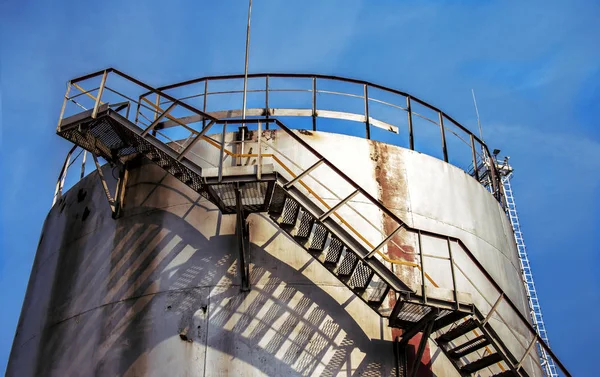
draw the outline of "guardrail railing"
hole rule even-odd
[[[494,327],[496,333],[513,338],[505,350],[515,358],[510,368],[524,368],[533,375],[545,372],[533,354],[535,345],[544,349],[556,363],[566,377],[571,375],[537,333],[528,320],[463,242],[458,238],[409,226],[402,220],[306,142],[298,133],[287,127],[277,118],[243,119],[218,119],[161,91],[150,87],[118,71],[111,69],[70,81],[58,126],[68,112],[67,105],[72,103],[79,113],[83,112],[94,118],[102,106],[106,106],[138,126],[142,137],[159,139],[178,154],[178,160],[188,160],[203,168],[216,167],[221,177],[224,165],[257,165],[258,179],[265,159],[270,159],[290,185],[297,185],[321,210],[320,218],[329,218],[335,221],[358,241],[368,252],[364,258],[377,258],[398,275],[406,268],[417,269],[420,276],[416,294],[426,304],[431,288],[449,288],[453,295],[453,301],[457,306],[461,303],[457,292],[464,290],[473,292],[481,297],[475,312],[484,323]],[[261,135],[268,130],[279,129],[305,150],[313,159],[298,162],[283,153]],[[227,140],[227,126],[233,124],[257,125],[257,142]],[[107,83],[108,73],[114,73],[132,87],[145,89],[144,93],[136,95],[112,88]],[[408,244],[418,245],[418,251],[404,250],[405,254],[414,256],[414,261],[389,255],[384,251],[392,244],[401,249]],[[447,256],[438,252],[426,253],[423,244],[425,238],[446,244]],[[72,149],[59,176],[57,191],[59,195],[62,188]],[[427,268],[427,261],[444,260],[448,268]],[[90,90],[83,89],[79,83],[96,79],[101,81]],[[196,152],[200,142],[212,145],[213,153]],[[379,225],[382,218],[389,224],[396,224],[381,231]],[[82,93],[69,97],[71,87],[76,88]],[[152,102],[148,99],[148,93],[154,93],[159,100]],[[175,122],[170,128],[160,127],[167,121]],[[452,277],[442,284],[437,278],[444,280],[445,275]],[[90,100],[87,105],[80,103],[82,98]],[[507,344],[507,339],[498,339],[501,344]],[[132,106],[137,106],[136,112],[129,111]],[[144,109],[150,113],[142,116]],[[410,238],[408,242],[399,236]],[[327,193],[333,196],[325,199]]]

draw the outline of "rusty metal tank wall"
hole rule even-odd
[[[241,292],[237,261],[238,250],[234,215],[221,215],[217,208],[151,162],[132,167],[126,191],[123,216],[114,220],[96,173],[92,173],[70,189],[49,213],[43,229],[7,371],[7,376],[264,376],[334,376],[338,375],[392,376],[396,373],[391,341],[396,334],[382,319],[274,224],[264,213],[249,216],[251,292]],[[527,307],[511,227],[497,201],[477,182],[461,170],[432,157],[397,147],[360,138],[327,133],[298,131],[302,137],[410,225],[459,237],[525,314]],[[430,340],[419,376],[459,376],[448,361]],[[465,271],[472,281],[459,277],[459,290],[470,294],[477,305],[495,299],[489,287],[465,264]],[[306,157],[286,134],[268,131],[269,142],[300,165]],[[444,288],[449,270],[430,257],[427,270]],[[423,248],[431,254],[446,255],[448,247],[434,239],[423,239]],[[529,339],[516,318],[504,314],[525,343]],[[217,152],[199,144],[195,154],[206,157]],[[418,272],[409,269],[403,272],[418,289]],[[350,203],[366,213],[371,210],[367,204]],[[332,203],[337,199],[323,190],[322,196]],[[405,246],[415,248],[414,240],[407,238]],[[109,167],[105,167],[107,179],[112,176]],[[400,253],[389,246],[387,254]],[[519,350],[517,341],[508,348]]]

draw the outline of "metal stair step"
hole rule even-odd
[[[279,226],[286,226],[290,227],[295,225],[298,218],[298,215],[300,210],[300,206],[298,202],[291,198],[287,197],[284,205],[283,210],[278,220]]]
[[[374,308],[377,309],[380,307],[387,296],[391,288],[385,281],[381,281],[378,287],[374,289],[374,293],[368,294],[365,298],[369,305]]]
[[[486,356],[480,359],[470,363],[462,367],[461,371],[465,373],[473,373],[482,369],[490,366],[503,360],[502,356],[498,353],[494,353]]]
[[[457,322],[467,316],[471,314],[471,313],[460,311],[455,311],[440,318],[435,321],[433,329],[434,332],[439,330],[453,323]]]
[[[436,343],[446,343],[451,341],[475,329],[479,326],[478,322],[474,319],[470,318],[453,329],[445,333],[436,339]]]
[[[292,236],[299,239],[308,239],[313,230],[313,226],[315,222],[315,218],[311,214],[304,210],[301,210],[300,214],[298,215],[299,223],[296,229],[292,232]]]
[[[277,219],[282,212],[283,211],[287,195],[285,191],[279,184],[275,184],[272,196],[270,202],[268,206],[268,212],[272,218]]]
[[[322,261],[326,266],[334,268],[338,263],[342,254],[344,246],[342,242],[336,237],[332,235],[328,246],[326,250],[324,260]]]
[[[448,351],[448,356],[452,358],[458,359],[469,354],[490,344],[490,341],[483,335],[482,335],[468,341]]]
[[[357,255],[353,252],[347,249],[341,262],[335,272],[338,277],[342,279],[349,278],[351,277],[354,271],[358,264],[359,259]]]
[[[511,370],[507,370],[498,374],[496,374],[490,377],[519,377],[519,375],[513,371]]]
[[[356,291],[364,291],[368,286],[372,278],[373,278],[374,272],[367,264],[362,261],[359,261],[349,282],[349,285]]]
[[[323,225],[319,223],[315,223],[314,227],[309,240],[307,246],[310,251],[323,251],[326,243],[329,232]]]

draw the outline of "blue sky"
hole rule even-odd
[[[589,317],[600,310],[600,219],[600,132],[597,109],[600,99],[600,3],[595,1],[426,1],[416,2],[384,0],[294,1],[254,0],[250,72],[273,71],[333,74],[367,80],[409,92],[441,108],[474,131],[476,127],[470,88],[475,88],[487,143],[509,155],[516,172],[513,185],[551,345],[575,376],[596,375],[591,352],[597,346],[597,330],[590,330]],[[54,134],[67,79],[111,66],[156,86],[204,75],[242,73],[243,66],[247,2],[239,0],[207,1],[108,1],[90,3],[78,1],[25,1],[1,0],[0,5],[0,147],[2,170],[0,228],[0,297],[0,371],[5,369],[41,227],[52,200],[55,181],[69,144]]]

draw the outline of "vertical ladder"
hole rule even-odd
[[[506,211],[514,231],[514,235],[519,254],[521,269],[525,286],[534,327],[542,340],[549,345],[549,342],[539,302],[527,253],[526,248],[521,230],[517,211],[511,185],[512,169],[508,166],[508,174],[502,175],[502,184],[506,201]],[[538,352],[546,377],[558,377],[557,369],[552,358],[548,356],[546,351],[538,345]]]

